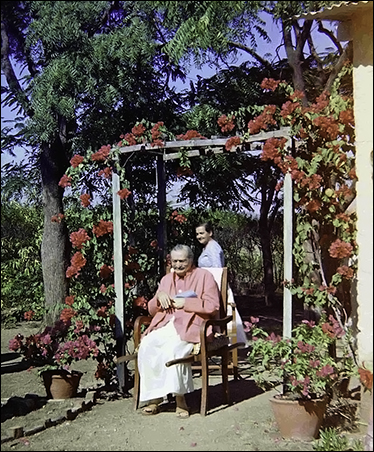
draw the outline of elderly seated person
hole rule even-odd
[[[184,395],[194,390],[191,363],[181,363],[168,367],[164,364],[171,360],[181,358],[190,354],[195,343],[200,343],[200,327],[204,319],[217,318],[219,313],[220,301],[220,292],[213,276],[208,270],[195,267],[193,262],[194,258],[192,250],[187,245],[176,245],[171,252],[171,263],[173,271],[162,278],[156,294],[148,303],[148,310],[153,319],[143,335],[138,352],[138,368],[140,376],[140,402],[148,402],[141,413],[148,415],[159,413],[159,405],[168,394],[173,394],[176,398],[176,412],[178,417],[189,417],[189,412]],[[213,340],[213,331],[209,332]]]

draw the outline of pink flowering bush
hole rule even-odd
[[[68,296],[65,301],[66,307],[61,311],[59,320],[52,326],[46,326],[42,332],[25,337],[21,334],[17,334],[14,338],[9,341],[9,349],[22,354],[24,360],[31,366],[39,367],[39,374],[46,370],[62,370],[71,371],[73,363],[91,358],[99,362],[94,376],[98,379],[104,379],[107,383],[113,373],[113,367],[112,360],[115,354],[115,343],[113,339],[114,323],[114,307],[102,306],[98,308],[74,299],[74,296]]]
[[[290,338],[282,338],[274,333],[269,333],[257,326],[258,318],[251,318],[251,322],[246,322],[246,330],[252,337],[248,360],[253,366],[253,377],[257,385],[263,389],[283,384],[283,397],[294,399],[313,399],[327,396],[331,396],[333,387],[339,383],[342,379],[353,374],[355,365],[353,358],[344,351],[342,358],[331,357],[328,349],[346,334],[331,314],[328,320],[322,318],[318,325],[313,321],[303,320],[301,324],[295,327]]]

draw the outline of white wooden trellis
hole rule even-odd
[[[186,154],[189,158],[197,156],[216,154],[226,152],[225,147],[228,138],[218,138],[216,139],[203,139],[183,141],[174,141],[166,142],[163,147],[153,147],[149,144],[140,144],[119,148],[122,154],[137,152],[144,152],[156,156],[157,161],[158,202],[160,213],[160,220],[164,222],[164,211],[166,204],[166,190],[164,176],[164,166],[166,161],[180,158],[180,148],[187,149]],[[114,265],[114,282],[116,297],[115,303],[116,325],[117,355],[121,356],[125,354],[124,332],[125,332],[123,268],[123,253],[121,199],[117,193],[120,189],[120,181],[118,175],[114,170],[112,174],[113,204]],[[293,219],[292,194],[292,184],[291,175],[286,173],[284,183],[284,234],[283,238],[284,250],[284,280],[292,281],[292,223]],[[251,147],[257,149],[268,139],[274,137],[284,137],[288,139],[287,148],[291,149],[293,140],[289,136],[289,126],[276,131],[264,132],[250,136],[244,143],[233,147],[229,152],[238,152],[242,151],[251,152]],[[292,298],[290,290],[285,287],[283,294],[283,337],[291,337],[292,321]],[[165,255],[166,244],[165,227],[160,227],[158,238],[159,245]],[[124,387],[123,373],[117,370],[120,386]]]

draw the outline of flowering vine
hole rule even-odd
[[[339,91],[340,80],[352,70],[349,66],[345,66],[329,93],[324,92],[308,107],[302,106],[302,93],[294,90],[284,82],[265,78],[261,86],[266,91],[282,90],[287,99],[281,107],[266,105],[258,116],[249,121],[247,133],[242,136],[228,136],[224,150],[228,152],[262,130],[268,131],[283,126],[289,126],[295,142],[294,149],[287,149],[287,138],[269,138],[264,145],[260,159],[279,168],[281,174],[290,173],[294,188],[295,226],[294,255],[296,274],[293,281],[285,281],[285,285],[306,304],[333,316],[348,339],[348,319],[350,311],[346,287],[355,277],[357,251],[355,214],[345,211],[354,196],[355,173],[354,144],[354,125],[352,109],[352,98]],[[135,194],[126,172],[131,156],[122,164],[120,147],[149,144],[153,147],[163,147],[168,139],[188,140],[205,138],[193,129],[175,138],[166,128],[162,120],[153,125],[143,121],[134,126],[131,131],[120,135],[120,141],[114,145],[105,144],[96,152],[89,150],[83,155],[75,154],[70,161],[71,165],[61,179],[59,185],[66,189],[64,201],[66,206],[64,214],[58,213],[51,218],[52,222],[67,221],[72,249],[71,261],[65,273],[70,282],[70,294],[65,301],[67,306],[61,312],[61,321],[69,322],[78,342],[88,344],[84,337],[93,337],[100,351],[95,357],[99,364],[97,374],[107,379],[114,374],[115,332],[113,269],[113,225],[111,215],[111,175],[116,170],[122,185],[117,193],[122,203],[123,246],[124,250],[124,289],[126,304],[126,338],[130,337],[132,324],[137,313],[146,312],[147,300],[156,288],[159,276],[156,267],[159,249],[156,234],[158,219],[155,208],[149,207],[147,215],[140,213],[134,223],[132,205]],[[187,218],[177,211],[166,212],[173,235],[178,236]],[[217,123],[223,133],[230,134],[235,128],[235,114],[219,117]],[[186,152],[182,150],[177,176],[184,177],[192,174]],[[276,189],[281,191],[283,179],[277,181]],[[133,239],[138,232],[139,239]]]

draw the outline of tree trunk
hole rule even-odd
[[[274,286],[273,263],[271,248],[270,232],[267,226],[265,217],[265,222],[260,220],[260,226],[259,230],[262,252],[263,260],[264,282],[264,287],[265,305],[270,307],[273,303],[274,299]]]
[[[70,244],[66,224],[64,220],[60,222],[52,222],[51,217],[63,213],[63,206],[62,202],[63,190],[58,184],[67,167],[65,161],[65,153],[61,145],[62,144],[53,146],[46,144],[43,148],[40,161],[43,187],[43,198],[44,220],[43,236],[41,250],[46,313],[44,321],[46,325],[52,325],[59,317],[61,306],[68,294],[69,282],[66,276],[66,269],[69,264],[70,250]]]
[[[282,21],[282,28],[284,43],[288,61],[288,63],[292,70],[292,76],[294,89],[303,92],[305,95],[301,101],[304,107],[308,105],[308,101],[306,96],[302,65],[303,54],[302,51],[306,40],[307,30],[311,28],[308,20],[304,25],[306,27],[306,24],[308,22],[308,26],[301,34],[297,34],[296,43],[295,47],[292,43],[291,29]]]
[[[271,181],[269,185],[264,182],[261,188],[261,203],[259,225],[259,230],[261,245],[263,260],[264,282],[264,287],[265,305],[270,307],[273,303],[275,286],[274,288],[273,261],[271,247],[271,228],[268,219],[270,209],[273,197],[274,189],[274,181]],[[265,181],[269,181],[269,178],[265,178]]]

